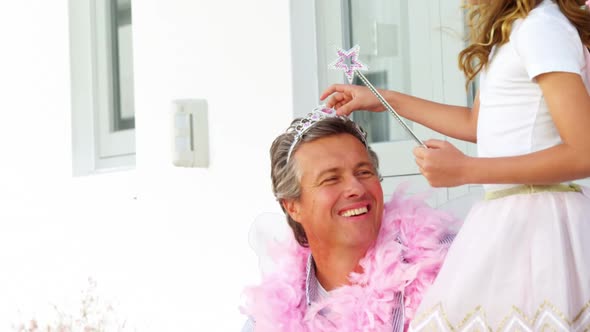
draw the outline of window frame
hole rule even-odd
[[[106,24],[111,19],[107,15],[107,0],[69,0],[70,68],[71,88],[72,142],[72,168],[74,177],[110,171],[131,169],[135,167],[135,129],[111,131],[112,117],[114,113],[115,84],[112,69],[112,53],[110,36]]]

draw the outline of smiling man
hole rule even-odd
[[[359,261],[375,241],[379,232],[383,210],[383,194],[377,170],[365,146],[354,136],[342,133],[320,138],[301,146],[294,155],[298,169],[301,175],[301,193],[299,199],[287,199],[283,201],[283,206],[293,220],[300,223],[304,231],[316,265],[316,276],[323,289],[330,290],[348,283],[348,274],[352,271],[360,272]]]
[[[403,331],[419,303],[423,293],[433,281],[441,266],[456,223],[450,215],[433,209],[418,198],[405,198],[397,192],[389,203],[384,204],[377,157],[366,142],[364,131],[348,118],[337,116],[334,110],[320,106],[305,118],[295,120],[285,133],[276,138],[271,147],[271,173],[274,194],[281,205],[294,236],[283,243],[272,245],[271,251],[278,269],[263,276],[261,285],[246,290],[247,301],[242,311],[250,317],[242,331]]]

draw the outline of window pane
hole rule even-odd
[[[134,109],[133,68],[132,33],[132,21],[131,0],[110,0],[112,48],[113,96],[113,131],[117,131],[135,128]]]
[[[408,0],[377,0],[373,1],[353,0],[345,0],[344,15],[349,26],[344,29],[348,34],[348,40],[351,46],[360,44],[362,61],[369,66],[369,71],[364,75],[376,88],[389,89],[411,94],[411,76],[409,70],[411,58],[409,53],[410,33],[411,33],[408,16]],[[388,112],[377,113],[367,112],[354,112],[353,119],[366,129],[370,143],[407,140],[411,137]],[[412,128],[414,123],[404,119],[407,125]],[[355,78],[354,84],[363,85],[359,79]]]

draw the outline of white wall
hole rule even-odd
[[[120,315],[126,316],[143,331],[238,331],[244,320],[238,310],[242,288],[258,279],[256,260],[246,241],[251,222],[261,213],[279,210],[270,190],[268,149],[272,139],[287,126],[293,113],[292,104],[288,1],[265,0],[243,1],[167,0],[141,0],[133,3],[137,145],[137,165],[136,170],[77,178],[71,178],[71,153],[69,55],[67,1],[24,0],[0,2],[0,39],[3,43],[0,58],[0,264],[0,330],[5,331],[20,309],[23,317],[45,317],[52,302],[66,309],[74,308],[88,276],[94,277],[106,299],[115,299]],[[211,166],[207,169],[185,169],[171,167],[169,113],[171,101],[178,98],[206,98],[209,104]]]

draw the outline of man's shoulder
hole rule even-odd
[[[249,318],[242,327],[241,332],[253,332],[255,327],[255,321],[251,318]]]

